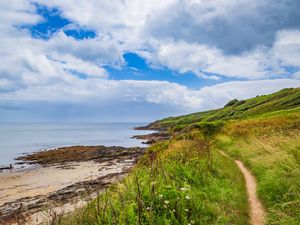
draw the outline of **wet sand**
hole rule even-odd
[[[86,199],[90,198],[106,188],[110,184],[118,181],[126,175],[135,163],[139,156],[143,153],[144,149],[140,148],[127,149],[119,147],[90,146],[90,147],[77,146],[69,148],[63,148],[54,150],[34,153],[26,158],[29,163],[43,162],[36,168],[10,172],[0,173],[0,224],[12,224],[17,221],[23,221],[27,218],[27,224],[41,224],[48,217],[41,211],[50,212],[50,210],[57,212],[63,211],[67,212],[71,211],[75,208],[86,203]],[[57,156],[63,157],[65,153],[68,157],[58,160]],[[69,162],[66,160],[69,156]]]
[[[101,176],[113,173],[120,173],[130,164],[122,163],[113,163],[111,166],[107,163],[83,162],[77,163],[69,163],[64,169],[57,166],[44,167],[22,171],[0,174],[0,205],[3,205],[4,203],[14,201],[21,198],[31,197],[39,195],[45,195],[59,190],[71,184],[89,180],[93,180]]]

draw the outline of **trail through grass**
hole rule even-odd
[[[265,206],[267,211],[267,215],[266,224],[295,225],[300,224],[300,137],[300,113],[295,113],[281,114],[276,116],[238,121],[228,123],[217,137],[215,145],[220,149],[224,150],[229,154],[236,159],[241,159],[256,177],[258,186],[257,191]]]
[[[263,225],[265,220],[265,210],[261,202],[258,198],[257,196],[256,189],[257,183],[256,185],[256,180],[252,174],[250,172],[244,165],[240,160],[234,160],[236,164],[243,174],[245,179],[246,188],[248,197],[249,212],[250,216],[251,225]],[[230,158],[227,154],[220,150],[218,151],[224,156],[232,160],[234,159]]]
[[[244,176],[232,160],[220,154],[217,150],[223,150],[234,159],[239,160],[250,170],[257,180],[257,193],[266,210],[265,224],[280,225],[300,225],[300,92],[300,88],[295,89],[285,89],[279,92],[242,101],[234,100],[228,103],[225,108],[176,117],[171,117],[152,123],[149,128],[157,128],[169,132],[172,137],[170,140],[159,142],[149,147],[143,158],[124,181],[111,187],[86,207],[66,216],[58,223],[62,225],[129,224],[142,224],[165,225],[169,224],[188,225],[197,224],[244,225],[249,223],[249,211]]]

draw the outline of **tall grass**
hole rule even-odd
[[[85,207],[63,217],[59,224],[64,225],[99,224],[151,224],[155,225],[178,224],[231,224],[240,225],[248,224],[248,206],[243,177],[233,161],[221,155],[215,149],[226,151],[233,157],[241,159],[257,178],[259,196],[263,201],[267,211],[267,224],[287,225],[300,224],[300,96],[300,88],[296,89],[285,89],[272,95],[258,96],[252,99],[241,101],[233,101],[222,109],[192,114],[186,116],[167,118],[152,124],[152,127],[167,129],[174,136],[171,140],[160,142],[150,147],[143,158],[124,181],[112,186],[104,193]]]
[[[292,113],[285,113],[281,112],[276,116],[259,118],[233,122],[225,126],[222,133],[217,136],[216,146],[226,151],[236,158],[242,159],[252,171],[256,177],[258,182],[258,195],[262,199],[267,210],[267,220],[266,224],[273,224],[292,225],[300,224],[300,113],[296,112]]]
[[[231,161],[215,152],[211,152],[211,144],[199,132],[191,131],[189,135],[172,140],[159,143],[150,147],[146,154],[138,165],[124,181],[109,188],[106,193],[99,195],[97,199],[91,203],[85,208],[73,213],[71,216],[67,216],[59,223],[64,225],[71,224],[149,224],[157,225],[164,224],[239,224],[243,225],[248,223],[247,204],[243,177],[239,171]]]

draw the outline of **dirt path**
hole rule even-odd
[[[263,225],[264,223],[265,215],[265,211],[263,206],[261,202],[258,198],[256,194],[256,179],[244,165],[240,160],[235,160],[222,151],[219,152],[226,157],[231,159],[234,160],[234,161],[241,171],[243,173],[245,180],[247,192],[249,205],[250,207],[250,224],[253,225]]]

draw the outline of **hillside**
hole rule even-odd
[[[245,100],[232,100],[227,103],[224,107],[219,109],[202,112],[195,113],[187,115],[175,117],[171,117],[156,121],[148,125],[150,129],[164,129],[173,128],[177,127],[179,129],[194,123],[201,122],[212,122],[214,121],[225,120],[247,118],[257,116],[265,113],[272,112],[280,110],[286,110],[298,107],[300,106],[300,88],[287,88],[273,94],[258,96],[257,97]]]
[[[262,202],[266,212],[265,224],[295,225],[300,223],[300,179],[300,88],[285,89],[276,93],[241,101],[230,101],[225,107],[221,109],[164,119],[150,124],[148,128],[166,130],[171,134],[169,139],[152,144],[143,157],[127,177],[121,183],[111,186],[105,193],[101,194],[85,208],[79,209],[72,214],[61,217],[53,223],[60,224],[146,224],[160,225],[171,224],[185,225],[198,224],[238,224],[242,225],[249,224],[249,208],[243,175],[232,159],[220,154],[220,149],[233,158],[241,160],[256,178],[257,182],[257,193]]]

